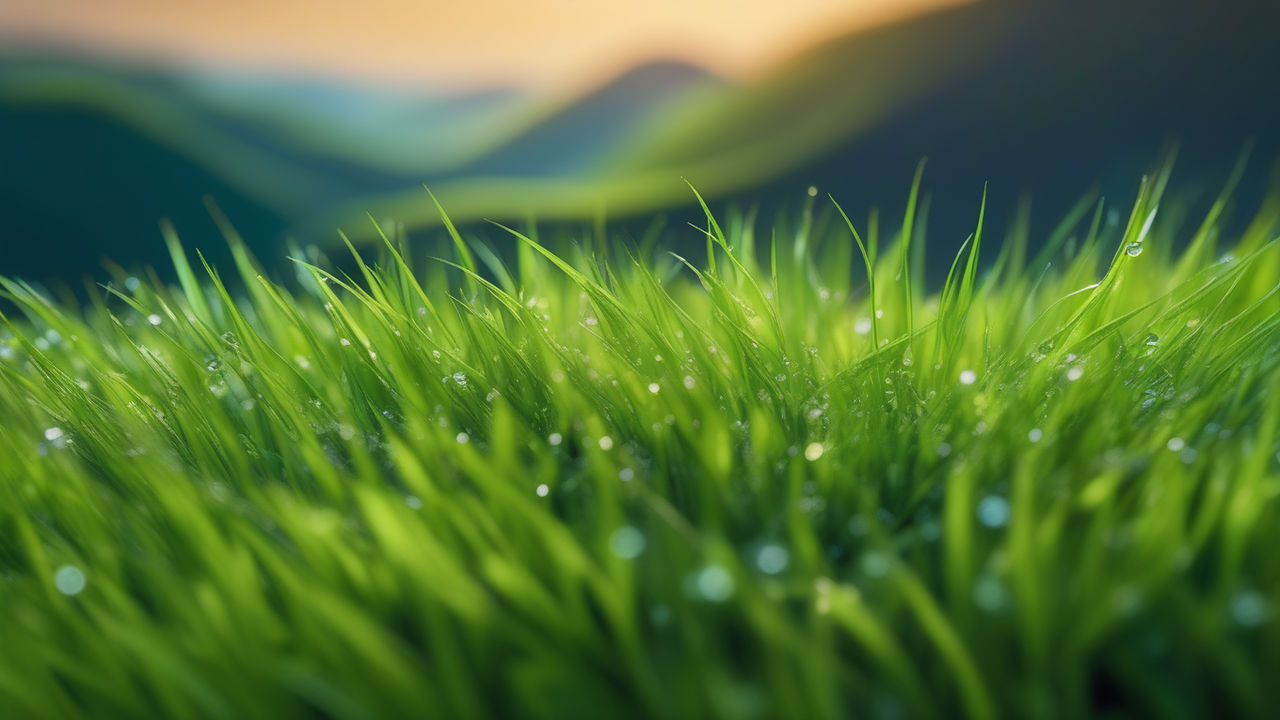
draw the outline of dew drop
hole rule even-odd
[[[1011,514],[1010,503],[1004,498],[997,495],[989,495],[981,500],[977,507],[977,515],[980,522],[986,527],[995,529],[1005,526],[1009,521]]]
[[[563,439],[562,435],[556,431],[555,433],[551,433],[548,437],[548,443],[553,446],[558,446],[562,443]]]
[[[652,394],[657,394],[660,390],[660,386],[657,382],[648,384],[648,391]]]
[[[783,547],[775,543],[770,543],[761,547],[756,554],[756,565],[762,572],[772,575],[782,572],[787,566],[789,562],[789,552]]]
[[[868,576],[877,578],[885,576],[888,572],[890,568],[890,560],[883,554],[875,551],[865,553],[862,557],[859,565],[862,572]]]
[[[57,569],[54,575],[54,586],[62,594],[68,596],[75,596],[84,590],[87,582],[84,572],[79,568],[73,565],[63,565]]]
[[[610,537],[609,546],[612,553],[619,558],[629,560],[638,557],[644,550],[646,546],[646,539],[643,533],[634,527],[630,526],[623,526],[614,531]]]
[[[822,444],[814,441],[806,446],[804,453],[806,460],[811,461],[815,461],[822,457],[824,452],[824,448]]]
[[[715,603],[725,602],[733,596],[735,589],[734,579],[730,572],[722,566],[713,564],[705,567],[695,573],[692,579],[692,586],[695,593],[703,599]]]
[[[535,492],[538,497],[546,497],[549,493],[549,486],[546,484],[540,484],[535,488]]]
[[[1257,627],[1266,621],[1268,614],[1268,608],[1265,600],[1258,592],[1251,590],[1243,590],[1235,594],[1230,601],[1230,611],[1233,620],[1240,625],[1246,627]]]
[[[1125,249],[1125,253],[1130,257],[1137,257],[1143,253],[1143,244],[1140,242],[1134,242],[1128,244]]]
[[[966,369],[959,374],[959,381],[965,385],[971,385],[975,383],[977,378],[977,375],[975,371]]]

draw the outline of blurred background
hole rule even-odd
[[[0,274],[47,282],[104,276],[104,257],[126,265],[167,265],[158,222],[170,218],[188,248],[198,248],[217,262],[226,248],[208,208],[214,202],[263,259],[282,256],[286,240],[332,248],[340,227],[359,242],[373,236],[367,213],[428,242],[440,223],[424,183],[468,233],[484,233],[479,219],[600,229],[637,237],[665,217],[664,243],[698,241],[686,178],[719,208],[758,206],[761,219],[786,216],[807,201],[810,187],[835,196],[862,225],[870,207],[899,218],[917,162],[925,156],[930,240],[950,253],[972,228],[984,182],[990,182],[989,216],[997,226],[1022,211],[1044,232],[1086,192],[1099,191],[1121,208],[1133,198],[1139,177],[1175,142],[1179,148],[1175,179],[1189,209],[1211,201],[1251,138],[1252,158],[1236,201],[1238,218],[1253,212],[1267,188],[1280,147],[1280,3],[1258,0],[1039,0],[472,0],[464,3],[439,0],[221,0],[212,4],[150,0],[4,0],[0,2]]]

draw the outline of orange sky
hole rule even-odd
[[[464,87],[502,83],[553,86],[589,82],[648,57],[661,55],[692,59],[728,76],[742,76],[821,38],[967,0],[639,0],[295,0],[61,0],[0,2],[0,42],[57,43],[161,60],[352,77],[362,80]]]

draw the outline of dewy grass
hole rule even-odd
[[[216,270],[194,270],[171,235],[180,288],[128,278],[76,308],[14,280],[2,283],[12,311],[0,330],[0,715],[17,718],[132,717],[1069,717],[1114,713],[1164,716],[1267,715],[1280,701],[1280,259],[1271,204],[1222,257],[1219,203],[1198,230],[1162,220],[1163,175],[1144,185],[1128,220],[1084,202],[1030,259],[1023,231],[980,266],[978,227],[937,295],[910,299],[906,238],[855,243],[843,221],[804,222],[804,253],[791,252],[794,234],[779,226],[759,268],[750,222],[708,223],[710,259],[686,261],[622,247],[598,255],[566,245],[559,253],[519,234],[510,264],[479,244],[418,274],[393,240],[346,276],[300,262],[300,280],[272,283],[233,240],[243,290],[228,291]]]

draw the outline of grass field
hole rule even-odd
[[[300,261],[297,278],[269,280],[234,238],[238,268],[205,271],[170,237],[179,286],[123,275],[81,305],[3,280],[11,311],[0,323],[0,716],[16,718],[478,717],[892,717],[1267,716],[1280,696],[1280,259],[1273,202],[1244,233],[1219,238],[1225,195],[1202,222],[1176,222],[1163,171],[1143,183],[1131,210],[1086,200],[1048,236],[1029,238],[1025,225],[994,239],[980,217],[939,293],[925,291],[925,237],[914,194],[904,224],[843,219],[827,199],[769,233],[743,217],[707,219],[706,256],[685,260],[649,248],[508,235],[507,263],[482,244],[457,242],[448,261],[408,257],[394,237],[343,274]],[[929,254],[955,255],[959,243],[934,239]]]

